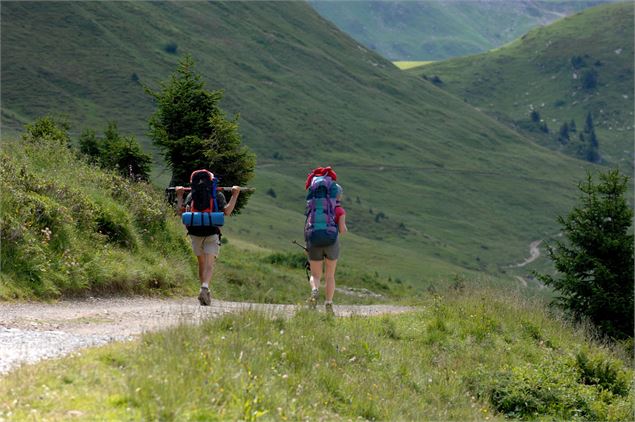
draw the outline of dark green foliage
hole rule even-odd
[[[575,120],[572,119],[569,124],[569,131],[572,132],[576,132],[577,130],[577,129],[576,125]]]
[[[62,145],[70,146],[70,138],[68,131],[70,126],[66,121],[49,116],[45,116],[36,120],[32,123],[26,124],[24,133],[22,134],[22,138],[24,141],[36,143],[41,142],[50,142]]]
[[[581,75],[581,84],[582,88],[589,91],[595,89],[598,84],[598,73],[594,68],[590,68],[584,70]]]
[[[587,133],[594,131],[594,126],[592,114],[589,110],[585,119],[585,121],[584,132]]]
[[[558,138],[559,141],[564,144],[568,143],[569,139],[569,126],[567,122],[565,122],[560,128]]]
[[[200,75],[193,71],[194,61],[190,56],[186,56],[167,82],[162,82],[160,91],[145,90],[157,101],[157,109],[150,119],[150,135],[155,143],[161,150],[172,171],[171,185],[183,185],[188,183],[190,175],[194,170],[205,168],[213,172],[224,186],[243,185],[252,178],[255,166],[255,155],[242,145],[238,128],[238,115],[229,121],[219,106],[223,91],[207,91]],[[246,202],[249,194],[241,194],[235,210],[240,209]]]
[[[570,62],[574,69],[579,69],[587,66],[585,61],[583,57],[579,56],[572,56]]]
[[[434,75],[431,79],[431,82],[435,84],[435,85],[439,85],[443,84],[443,81],[441,79],[438,75]]]
[[[617,361],[606,359],[600,356],[589,356],[583,350],[576,355],[576,365],[580,373],[579,377],[579,381],[586,385],[596,385],[607,391],[620,396],[627,396],[629,388],[629,382]]]
[[[164,51],[170,54],[177,54],[178,47],[176,43],[172,42],[170,42],[163,47]]]
[[[588,319],[598,327],[603,334],[616,338],[624,338],[633,336],[633,237],[630,230],[633,213],[624,197],[627,188],[628,178],[621,175],[617,169],[600,175],[600,184],[595,184],[591,175],[587,175],[587,180],[579,185],[581,192],[580,204],[565,217],[557,217],[567,241],[557,241],[554,246],[549,246],[548,253],[558,271],[557,275],[538,274],[538,278],[555,289],[558,294],[556,303],[576,320]]]
[[[90,162],[98,163],[101,155],[100,142],[97,137],[95,131],[91,129],[86,129],[81,133],[79,140],[79,146],[80,152],[88,158]]]
[[[80,137],[79,142],[80,152],[87,156],[90,162],[96,163],[100,165],[104,168],[114,170],[122,176],[134,181],[142,180],[147,181],[150,173],[152,160],[150,156],[142,151],[134,136],[125,137],[120,135],[115,122],[110,122],[104,132],[104,138],[98,138],[92,129],[85,130]]]
[[[589,112],[586,117],[584,131],[578,135],[581,143],[578,150],[578,155],[582,158],[593,163],[598,163],[602,161],[599,151],[599,142],[596,135],[591,112]]]
[[[582,351],[574,359],[556,355],[539,363],[514,367],[489,377],[489,381],[479,380],[480,384],[490,384],[488,394],[490,401],[497,411],[510,418],[531,419],[547,416],[560,420],[572,420],[578,418],[585,420],[607,420],[611,408],[619,401],[619,397],[627,395],[629,390],[624,369],[618,362],[605,360],[599,356],[590,361]]]
[[[541,118],[540,113],[536,110],[532,110],[530,113],[530,117],[531,121],[536,123],[540,122]]]

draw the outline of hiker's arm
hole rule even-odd
[[[177,200],[177,212],[179,216],[185,211],[183,197],[183,195],[185,191],[183,187],[178,185],[175,189]]]
[[[344,214],[340,216],[338,223],[338,229],[340,234],[345,234],[347,231],[347,227],[345,221],[346,214]]]
[[[231,197],[224,209],[224,212],[225,216],[229,216],[233,211],[236,204],[236,202],[240,192],[240,187],[238,186],[233,186],[232,188],[232,192]]]

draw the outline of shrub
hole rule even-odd
[[[56,119],[50,116],[46,116],[36,120],[32,123],[25,125],[25,131],[22,136],[23,140],[33,143],[50,142],[61,145],[70,147],[70,137],[68,133],[69,125],[66,121]]]
[[[165,44],[163,48],[165,52],[169,53],[170,54],[177,54],[178,46],[175,42],[171,42],[166,44]]]

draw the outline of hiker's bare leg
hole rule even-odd
[[[310,267],[311,271],[310,284],[312,289],[319,289],[320,281],[322,274],[323,261],[316,261],[310,260]]]
[[[211,281],[215,264],[216,256],[209,254],[205,254],[196,257],[198,261],[199,279],[202,286],[207,282],[208,287]]]
[[[325,259],[325,294],[326,302],[332,302],[334,296],[335,286],[335,273],[337,262],[337,260],[333,260]]]

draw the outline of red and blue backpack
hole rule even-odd
[[[308,182],[308,191],[306,199],[306,203],[305,239],[308,245],[320,247],[329,246],[336,242],[338,235],[338,227],[335,221],[336,213],[335,211],[337,203],[336,198],[339,190],[333,177],[334,173],[323,172],[323,175],[310,176],[310,182]]]
[[[222,226],[224,222],[224,213],[218,210],[218,206],[216,197],[217,187],[217,180],[210,171],[204,169],[195,171],[191,174],[190,181],[191,190],[190,211],[182,214],[182,221],[185,225],[189,234],[197,236],[207,236],[215,234],[220,234],[219,226]]]

